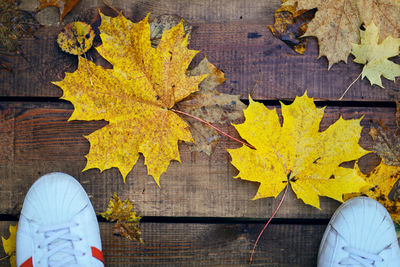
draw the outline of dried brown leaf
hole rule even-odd
[[[55,6],[59,8],[60,12],[60,23],[64,18],[72,9],[79,1],[80,0],[40,0],[40,6],[38,10],[39,11],[46,7],[51,6]]]
[[[374,152],[384,159],[385,164],[392,166],[400,166],[400,129],[399,125],[400,121],[400,107],[399,102],[396,102],[397,107],[396,110],[396,120],[397,130],[392,131],[386,126],[381,122],[371,127],[369,133],[374,141],[374,146],[373,144],[372,151]]]
[[[133,207],[134,203],[128,199],[127,199],[122,202],[119,198],[116,192],[114,192],[113,196],[110,200],[107,210],[104,212],[100,213],[100,215],[110,222],[116,222],[113,230],[113,234],[122,236],[128,239],[136,241],[143,243],[141,236],[140,223],[141,216],[137,216],[135,211],[133,211]]]
[[[281,40],[285,43],[295,51],[300,54],[304,54],[305,50],[306,50],[307,40],[306,38],[302,37],[306,31],[308,23],[315,17],[316,9],[307,10],[303,9],[301,10],[297,10],[297,3],[293,5],[282,6],[275,11],[274,15],[275,21],[274,25],[266,25],[271,31],[274,36]]]
[[[297,2],[299,9],[307,9],[318,8],[315,17],[309,24],[305,36],[314,36],[318,38],[319,44],[319,56],[326,56],[329,63],[328,69],[334,64],[342,61],[346,62],[351,50],[351,43],[360,43],[359,27],[363,24],[369,25],[372,21],[378,26],[380,34],[380,42],[389,36],[400,37],[400,0],[288,0],[282,5],[293,5]]]
[[[210,123],[221,124],[228,124],[244,119],[243,110],[246,106],[241,102],[239,96],[221,93],[216,90],[216,87],[225,81],[224,73],[217,68],[204,57],[197,67],[190,71],[190,75],[194,76],[208,74],[210,75],[200,83],[199,90],[180,102],[176,105],[178,109],[185,112],[200,118]],[[203,152],[210,156],[220,137],[220,134],[210,127],[196,120],[186,116],[185,119],[190,125],[190,129],[195,143],[190,145],[191,151]]]

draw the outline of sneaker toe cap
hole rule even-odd
[[[375,200],[365,197],[360,197],[358,198],[352,199],[345,203],[336,217],[332,220],[331,225],[336,231],[345,241],[348,245],[359,248],[363,250],[375,253],[382,250],[388,243],[396,241],[396,237],[393,222],[389,214],[383,206]]]
[[[71,176],[61,173],[50,173],[39,178],[32,186],[28,192],[25,199],[21,213],[28,219],[36,221],[41,224],[56,224],[71,220],[74,216],[87,206],[90,202],[84,190],[78,181]]]

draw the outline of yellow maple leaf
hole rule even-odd
[[[116,192],[114,192],[113,196],[110,200],[106,211],[99,214],[103,217],[108,221],[115,222],[114,227],[113,233],[127,238],[131,240],[135,240],[143,243],[141,236],[140,224],[141,216],[137,216],[135,211],[133,211],[133,202],[127,199],[122,202],[118,196]]]
[[[347,194],[343,195],[345,200],[358,196],[365,195],[376,200],[382,204],[388,211],[391,215],[392,219],[396,221],[400,221],[400,199],[395,199],[391,196],[391,192],[394,186],[400,177],[400,166],[390,166],[385,164],[383,159],[380,164],[376,168],[366,175],[361,172],[357,167],[357,172],[364,178],[368,185],[362,187],[359,193]]]
[[[281,125],[275,109],[270,110],[263,105],[250,99],[250,104],[244,112],[245,116],[245,122],[235,126],[241,137],[256,148],[256,151],[245,146],[238,149],[232,149],[228,150],[232,158],[232,163],[239,171],[238,177],[242,179],[260,183],[258,191],[253,199],[268,197],[275,197],[290,183],[298,198],[302,199],[305,203],[319,208],[319,196],[326,196],[342,202],[342,193],[357,191],[366,184],[354,169],[339,167],[341,163],[359,158],[369,152],[358,146],[361,130],[360,119],[348,120],[341,118],[324,131],[319,133],[319,126],[324,112],[324,108],[317,109],[312,98],[307,97],[306,93],[301,97],[297,97],[291,105],[282,105],[283,126]]]
[[[199,83],[208,75],[196,76],[187,76],[186,71],[197,51],[187,49],[187,43],[188,37],[184,34],[183,21],[169,30],[164,31],[161,41],[156,48],[152,47],[150,41],[150,28],[147,17],[136,24],[121,15],[113,18],[100,14],[102,21],[99,28],[102,41],[102,46],[96,48],[101,55],[113,65],[113,69],[106,69],[80,57],[78,69],[73,73],[67,73],[63,81],[53,83],[63,88],[64,93],[62,98],[73,103],[75,109],[69,120],[107,120],[109,124],[86,137],[89,141],[91,146],[87,157],[87,164],[84,170],[98,167],[101,171],[114,167],[119,169],[124,179],[136,163],[141,152],[144,156],[149,175],[153,176],[158,185],[161,174],[165,172],[171,160],[180,161],[178,146],[178,140],[193,142],[187,123],[176,114],[170,110],[175,104],[197,90]]]
[[[10,263],[12,267],[16,267],[16,239],[17,225],[13,226],[14,225],[10,225],[9,228],[10,235],[8,239],[5,239],[2,235],[2,241],[4,250],[7,255],[10,256]]]
[[[379,38],[379,28],[372,22],[371,24],[366,26],[364,31],[360,29],[361,44],[352,44],[352,53],[355,57],[354,62],[365,65],[362,71],[362,78],[367,77],[372,85],[376,84],[383,88],[380,76],[383,76],[390,80],[395,80],[395,77],[400,76],[400,66],[387,59],[399,55],[400,38],[394,38],[390,36],[388,37],[378,44]]]
[[[378,27],[381,34],[380,41],[389,36],[400,37],[400,0],[289,0],[282,5],[294,5],[297,1],[298,5],[298,9],[309,9],[318,8],[315,18],[308,24],[307,30],[304,36],[314,36],[318,38],[319,46],[319,57],[326,56],[329,63],[328,69],[334,64],[342,61],[347,62],[347,58],[351,51],[351,43],[359,43],[360,38],[359,33],[359,27],[363,24],[369,24],[373,21]]]

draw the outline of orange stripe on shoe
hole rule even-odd
[[[19,267],[33,267],[32,258],[31,256],[30,258],[20,265]]]
[[[97,259],[104,263],[105,264],[103,255],[102,251],[98,249],[95,247],[91,247],[92,252],[92,256]]]

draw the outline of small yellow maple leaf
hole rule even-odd
[[[92,30],[91,26],[83,22],[77,21],[71,23],[67,25],[63,28],[58,36],[57,41],[61,49],[65,52],[75,55],[80,55],[84,53],[89,50],[92,46],[95,35],[93,30]]]
[[[5,239],[2,235],[2,241],[4,250],[7,255],[10,256],[10,263],[12,267],[15,267],[16,265],[16,239],[17,225],[13,226],[14,225],[10,225],[9,228],[10,235],[8,239]]]
[[[107,220],[115,223],[113,233],[117,235],[120,235],[129,239],[138,241],[141,243],[143,243],[141,236],[140,224],[141,216],[137,216],[135,211],[133,211],[133,202],[127,199],[122,202],[118,196],[116,192],[114,192],[113,197],[110,199],[108,207],[106,211],[99,214]]]
[[[306,93],[301,97],[297,97],[291,105],[282,105],[283,126],[281,125],[275,109],[270,110],[260,103],[254,102],[251,98],[248,108],[244,111],[245,117],[245,122],[235,126],[241,137],[256,148],[256,151],[245,146],[238,149],[228,149],[232,159],[232,163],[239,171],[238,177],[242,179],[260,183],[258,191],[253,199],[268,197],[277,197],[282,190],[290,183],[298,198],[302,199],[305,203],[319,208],[319,196],[326,196],[342,202],[342,193],[357,191],[366,184],[354,169],[339,167],[341,163],[357,159],[369,152],[358,146],[361,130],[360,119],[348,120],[341,118],[324,131],[320,133],[319,126],[324,112],[324,108],[317,109],[312,98],[307,97]]]
[[[84,170],[98,167],[101,171],[114,167],[119,169],[124,179],[136,163],[141,152],[144,156],[149,175],[153,176],[158,185],[161,174],[165,172],[171,160],[180,161],[178,146],[178,141],[194,142],[187,124],[176,114],[170,110],[175,104],[197,90],[199,83],[208,75],[194,76],[187,76],[186,71],[197,51],[187,49],[188,36],[184,34],[183,22],[164,32],[159,45],[155,48],[151,47],[150,36],[150,28],[147,17],[138,23],[133,23],[122,15],[112,18],[100,13],[102,22],[99,28],[102,41],[102,46],[96,48],[101,55],[113,65],[113,69],[106,69],[80,57],[78,69],[73,73],[67,73],[63,81],[53,83],[63,88],[64,93],[62,98],[73,103],[75,109],[69,120],[107,120],[109,124],[86,137],[90,143],[90,152],[86,155],[87,164]]]
[[[345,200],[358,196],[365,195],[376,200],[382,204],[388,211],[391,215],[392,219],[396,221],[400,221],[400,203],[399,199],[395,199],[390,196],[393,189],[393,187],[400,177],[400,166],[390,166],[385,164],[383,159],[380,164],[376,168],[366,175],[361,172],[357,167],[357,172],[364,178],[368,185],[362,187],[359,193],[347,194],[343,195]]]
[[[365,65],[362,71],[362,78],[367,77],[372,85],[376,84],[383,88],[380,76],[383,76],[390,80],[395,80],[395,77],[400,76],[400,66],[387,59],[399,55],[400,38],[394,38],[390,36],[388,37],[378,44],[379,38],[379,28],[372,22],[371,24],[366,26],[364,31],[360,29],[361,44],[356,44],[352,43],[352,53],[355,57],[354,62]]]

